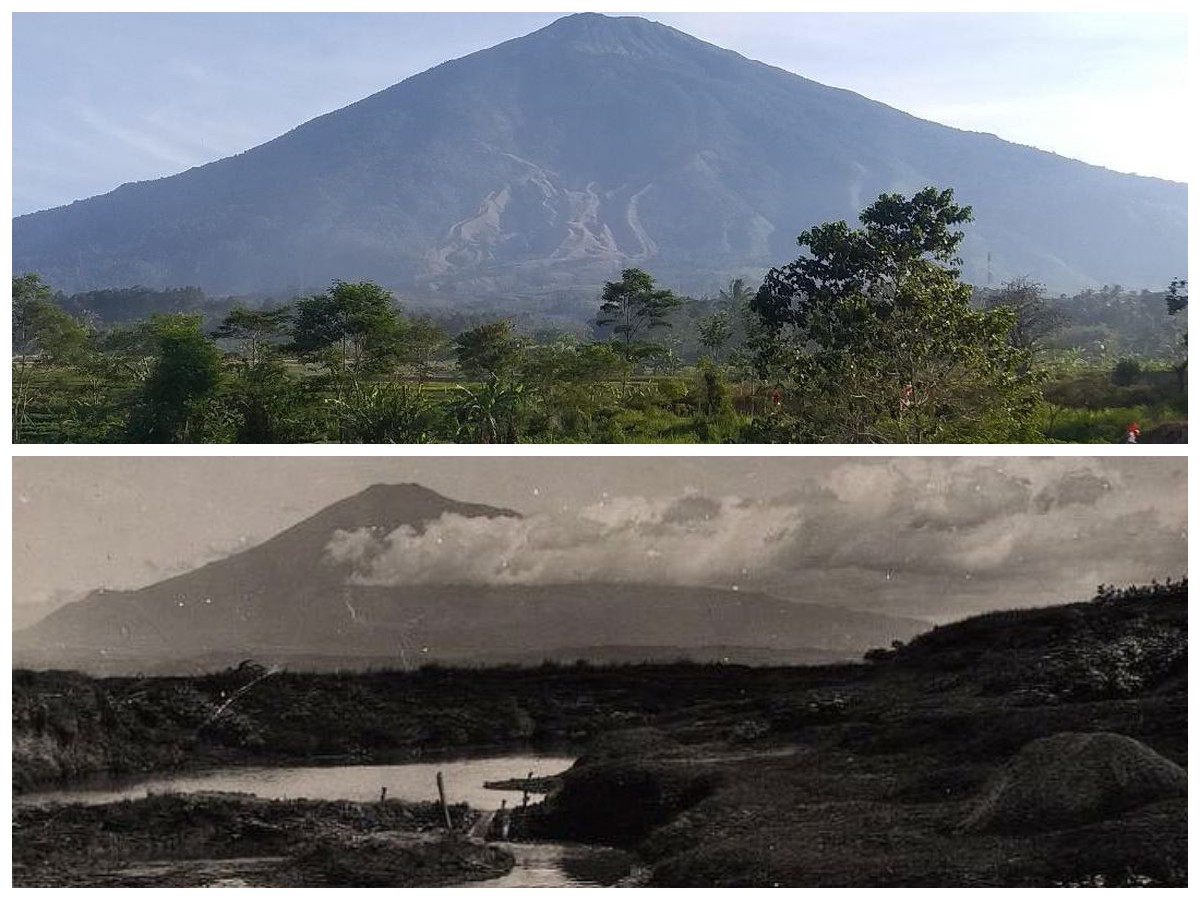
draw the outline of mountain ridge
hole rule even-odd
[[[159,671],[185,659],[248,656],[266,660],[327,656],[368,661],[386,657],[443,660],[532,657],[564,648],[645,648],[648,653],[670,652],[671,658],[723,646],[745,648],[749,656],[858,656],[868,647],[910,636],[928,624],[919,621],[783,599],[769,594],[710,587],[624,582],[486,586],[446,583],[383,586],[352,583],[352,565],[335,564],[324,551],[337,532],[368,529],[384,535],[404,526],[418,531],[446,514],[492,518],[520,515],[512,510],[451,500],[418,485],[377,485],[329,506],[258,545],[140,589],[95,592],[13,635],[15,664],[71,666],[93,671],[117,664]]]
[[[795,257],[795,235],[821,221],[851,220],[880,193],[949,185],[977,214],[963,247],[967,278],[1031,276],[1050,285],[1162,284],[1186,265],[1186,185],[1121,174],[986,135],[929,122],[844,89],[829,87],[643,19],[578,13],[520,37],[431,68],[238,154],[163,179],[127,184],[107,194],[14,219],[14,268],[41,272],[53,286],[68,290],[123,284],[197,284],[212,293],[323,287],[334,277],[369,278],[415,296],[506,296],[569,292],[587,296],[627,265],[640,265],[674,288],[709,291],[733,276],[754,277]]]

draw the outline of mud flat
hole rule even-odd
[[[441,813],[435,804],[263,800],[246,794],[159,795],[112,804],[29,807],[13,811],[13,886],[324,886],[328,885],[435,886],[499,878],[512,870],[513,855],[502,848],[440,830]],[[462,804],[450,808],[456,831],[466,830],[475,814]]]

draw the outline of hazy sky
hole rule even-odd
[[[23,214],[112,190],[122,183],[160,177],[239,152],[435,65],[535,30],[558,18],[559,13],[74,13],[18,13],[13,16],[13,214]],[[1169,139],[1180,132],[1186,101],[1186,19],[1185,15],[1068,13],[642,13],[713,43],[826,84],[846,88],[927,119],[999,136],[1121,171],[1187,181],[1194,152],[1189,141]]]
[[[1087,598],[1097,583],[1147,581],[1186,573],[1186,460],[1182,458],[584,458],[45,458],[13,459],[14,594],[17,605],[75,596],[94,587],[140,587],[267,538],[324,507],[374,483],[415,481],[453,498],[517,509],[525,519],[466,520],[447,516],[420,535],[402,529],[390,536],[332,535],[329,552],[362,561],[357,579],[369,583],[556,583],[565,580],[621,580],[767,590],[780,596],[942,620],[975,611]]]

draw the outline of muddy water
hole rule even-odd
[[[523,755],[387,765],[310,766],[306,767],[239,767],[118,781],[105,780],[70,789],[38,792],[16,796],[16,804],[73,803],[97,804],[142,797],[155,793],[187,793],[209,791],[250,793],[268,799],[300,799],[370,801],[379,799],[382,788],[387,787],[387,798],[411,801],[437,800],[436,773],[443,772],[449,803],[466,803],[475,809],[496,809],[504,798],[510,806],[521,801],[521,791],[497,791],[484,788],[484,782],[525,777],[532,771],[536,777],[554,775],[567,769],[574,761],[572,757]]]
[[[514,855],[516,864],[510,873],[498,879],[461,885],[473,887],[604,887],[613,885],[630,875],[632,860],[629,854],[619,850],[582,845],[546,843],[503,843],[504,847]]]
[[[229,768],[203,772],[118,781],[108,780],[70,789],[30,793],[13,798],[16,804],[73,803],[97,804],[142,797],[155,793],[186,793],[210,791],[251,793],[267,799],[377,800],[386,786],[388,799],[423,801],[437,800],[436,774],[443,773],[449,803],[465,803],[479,810],[495,810],[504,799],[510,808],[520,804],[522,792],[485,789],[484,783],[528,776],[541,777],[558,774],[574,763],[571,756],[504,756],[389,765]],[[627,854],[614,850],[580,845],[547,843],[525,844],[504,844],[518,860],[512,872],[497,880],[470,883],[470,887],[583,887],[612,885],[629,874],[631,861]],[[199,881],[216,886],[231,881],[216,877]]]

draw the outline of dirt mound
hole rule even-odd
[[[316,885],[363,887],[393,887],[438,886],[499,877],[509,872],[514,864],[513,856],[502,848],[459,836],[423,835],[394,832],[367,835],[347,834],[330,834],[316,841],[295,859],[296,868],[302,873],[305,884]]]
[[[1029,742],[988,783],[974,809],[962,825],[965,830],[979,832],[1044,831],[1096,821],[1156,801],[1187,795],[1187,773],[1184,769],[1132,738],[1112,733],[1063,733]]]

